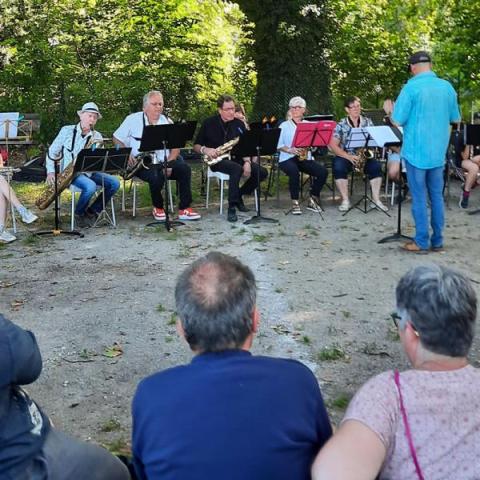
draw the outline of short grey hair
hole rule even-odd
[[[306,108],[306,102],[302,97],[298,96],[294,97],[289,100],[289,108],[297,106],[304,108]]]
[[[197,260],[184,271],[178,278],[175,290],[176,309],[184,330],[186,339],[192,350],[202,352],[221,351],[241,347],[253,329],[253,316],[256,300],[256,287],[255,278],[251,270],[234,257],[218,252],[211,252]]]
[[[162,99],[163,101],[163,95],[160,91],[156,90],[151,90],[143,96],[143,107],[144,109],[147,105],[151,97],[155,95],[159,95]]]
[[[472,346],[477,309],[477,298],[471,283],[464,275],[449,268],[432,264],[418,266],[407,272],[400,280],[396,288],[396,303],[401,318],[400,327],[404,329],[407,320],[418,332],[421,343],[428,350],[434,353],[455,357],[465,357]]]

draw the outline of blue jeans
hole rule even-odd
[[[444,179],[443,175],[444,167],[440,167],[429,169],[422,169],[415,167],[406,161],[407,176],[408,184],[412,198],[412,215],[414,219],[416,231],[414,239],[415,243],[422,249],[428,249],[430,242],[432,247],[438,247],[443,246],[444,208],[443,193]],[[431,225],[433,232],[429,242],[428,214],[427,199],[427,193],[430,200],[431,210]]]
[[[90,200],[96,191],[97,185],[102,186],[102,177],[104,183],[105,205],[109,202],[111,198],[120,187],[120,183],[117,178],[107,174],[101,173],[92,173],[90,177],[86,176],[85,174],[81,174],[74,179],[72,184],[76,187],[82,190],[75,211],[76,215],[84,215]],[[103,208],[103,193],[97,197],[94,203],[90,207],[90,209],[97,213],[101,212]]]

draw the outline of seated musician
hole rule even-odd
[[[369,118],[361,116],[361,104],[359,98],[353,96],[345,99],[344,107],[348,115],[338,123],[333,134],[329,147],[336,156],[333,161],[333,172],[336,184],[341,196],[342,200],[339,210],[343,212],[348,211],[350,207],[348,188],[348,174],[357,164],[360,159],[359,155],[358,148],[348,148],[347,143],[352,128],[373,126],[372,122]],[[369,177],[374,205],[384,211],[388,211],[388,207],[381,202],[379,197],[382,180],[382,171],[380,162],[374,159],[367,159],[364,168],[364,173]]]
[[[247,130],[243,121],[235,118],[235,101],[230,95],[221,95],[217,101],[218,114],[204,120],[195,140],[194,150],[213,159],[218,156],[217,148],[241,135]],[[249,211],[243,201],[243,195],[253,194],[257,186],[257,171],[261,182],[268,176],[267,170],[251,159],[232,156],[231,159],[224,159],[209,168],[213,171],[230,175],[228,197],[229,206],[227,219],[231,222],[237,222],[236,208],[243,212]],[[240,182],[242,175],[247,179],[240,188]]]
[[[146,125],[158,125],[174,123],[163,114],[164,100],[161,92],[152,90],[143,97],[143,111],[128,115],[112,136],[114,143],[121,146],[132,148],[129,166],[133,167],[137,162],[143,130]],[[168,178],[178,182],[180,202],[178,216],[180,220],[198,220],[202,216],[191,208],[192,199],[191,186],[191,168],[186,162],[176,160],[180,154],[180,149],[159,149],[153,153],[161,163],[166,155],[168,168],[167,173]],[[165,179],[162,163],[151,165],[146,168],[142,166],[136,171],[135,176],[148,183],[153,206],[152,215],[156,221],[165,221],[166,217],[164,207],[164,200],[162,194],[162,189]]]
[[[277,147],[280,153],[279,160],[279,167],[289,178],[289,189],[292,202],[292,214],[297,215],[303,214],[299,204],[300,180],[300,172],[306,173],[312,177],[313,181],[311,186],[309,202],[307,208],[315,212],[322,211],[320,204],[320,192],[327,178],[328,173],[326,167],[313,160],[306,159],[302,160],[300,155],[306,155],[306,152],[292,146],[297,124],[302,122],[304,114],[306,110],[306,103],[304,99],[300,97],[292,97],[289,102],[289,110],[287,114],[287,120],[280,125],[281,131]]]
[[[52,143],[48,151],[46,164],[47,170],[47,183],[54,184],[54,159],[60,159],[60,166],[59,173],[63,172],[68,165],[75,160],[79,153],[83,149],[101,145],[103,141],[102,135],[94,129],[97,122],[102,117],[96,104],[88,101],[77,113],[80,120],[78,124],[64,126]],[[117,178],[108,174],[98,172],[78,174],[71,183],[82,191],[75,210],[75,223],[80,228],[91,226],[103,208],[103,194],[106,204],[119,188],[120,184]],[[88,205],[91,199],[96,192],[97,185],[104,187],[102,192],[89,207]]]
[[[460,197],[459,206],[464,209],[468,208],[469,199],[471,190],[477,186],[478,175],[480,170],[480,146],[465,145],[463,139],[463,135],[459,135],[459,139],[461,143],[459,150],[460,150],[459,160],[460,166],[466,172],[465,176],[465,180]],[[474,124],[480,124],[480,113],[476,113],[474,116]]]
[[[1,173],[4,166],[4,161],[2,153],[0,151],[0,243],[9,243],[17,239],[16,237],[5,229],[6,219],[10,202],[18,212],[23,222],[27,224],[32,223],[38,219],[38,217],[30,211],[21,203],[10,185]]]

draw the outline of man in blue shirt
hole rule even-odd
[[[461,121],[457,100],[457,96],[451,84],[445,80],[438,78],[432,70],[431,58],[427,52],[421,51],[410,56],[410,70],[413,76],[402,89],[395,105],[392,117],[393,122],[404,127],[404,136],[401,154],[406,164],[408,183],[412,198],[412,214],[415,222],[416,232],[414,240],[402,246],[405,251],[417,253],[427,253],[430,246],[433,251],[441,251],[443,246],[444,209],[443,198],[443,171],[450,134],[450,123]],[[431,224],[433,232],[429,239],[427,199],[427,191],[431,206]]]
[[[180,275],[175,289],[176,306],[179,317],[178,329],[196,355],[190,364],[175,367],[148,377],[139,384],[133,402],[133,435],[132,448],[136,472],[140,480],[210,480],[214,479],[245,480],[305,480],[310,478],[310,466],[316,453],[331,435],[331,428],[316,379],[309,369],[297,361],[252,355],[249,351],[259,324],[259,314],[255,305],[256,295],[255,279],[250,269],[234,258],[216,251],[196,261]]]

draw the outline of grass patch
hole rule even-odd
[[[111,418],[101,425],[100,430],[101,432],[105,432],[105,433],[117,431],[121,430],[121,425],[119,421],[113,418]]]
[[[32,234],[28,234],[22,241],[22,243],[25,245],[36,245],[40,242],[40,238],[36,235]]]
[[[172,326],[176,325],[177,319],[177,314],[176,312],[172,312],[167,323],[167,325]]]
[[[346,310],[342,310],[341,312],[344,318],[350,318],[351,316],[351,312]]]
[[[331,403],[331,405],[335,408],[342,410],[346,409],[349,403],[350,399],[350,395],[349,395],[345,393],[340,393]]]
[[[129,457],[132,455],[131,450],[131,446],[128,440],[122,439],[118,439],[108,443],[104,443],[103,445],[111,454],[116,455],[123,455]]]
[[[162,305],[164,304],[158,304],[156,308],[156,311],[160,313],[165,312],[166,310],[164,306]]]
[[[303,337],[302,335],[302,341],[304,344],[309,345],[311,344],[311,340],[308,336],[304,335]]]
[[[262,243],[264,243],[270,240],[270,235],[262,234],[258,234],[254,233],[252,237],[252,241]]]
[[[171,336],[167,336],[164,338],[165,342],[165,343],[169,343],[173,342],[174,338]]]
[[[337,344],[334,344],[328,347],[324,347],[318,354],[317,357],[319,361],[334,361],[344,359],[347,357],[343,349]]]
[[[282,293],[283,291],[283,289],[278,287],[274,289],[275,293]]]

